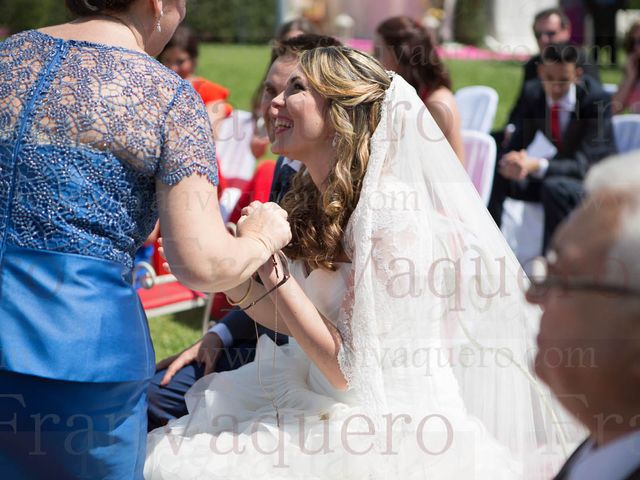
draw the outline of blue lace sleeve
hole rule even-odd
[[[169,107],[164,126],[161,156],[157,172],[155,177],[167,185],[174,185],[182,179],[195,173],[205,176],[214,186],[218,186],[218,171],[215,150],[210,121],[201,99],[189,83],[185,81],[180,87]]]

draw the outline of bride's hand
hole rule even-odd
[[[265,203],[254,201],[242,211],[243,215],[239,220],[237,226],[239,237],[247,237],[255,239],[264,245],[271,255],[281,249],[291,241],[291,234],[290,227],[287,221],[287,212],[273,202]]]

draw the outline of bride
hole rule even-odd
[[[367,478],[492,479],[549,478],[566,454],[566,421],[529,371],[538,312],[523,301],[525,278],[442,133],[413,89],[399,75],[389,74],[370,56],[344,47],[325,47],[304,53],[284,92],[272,101],[271,114],[276,130],[273,152],[300,160],[304,164],[284,200],[294,238],[282,255],[258,269],[261,284],[253,279],[227,292],[228,298],[261,324],[292,337],[289,345],[278,347],[266,336],[259,338],[255,361],[237,370],[204,376],[187,394],[188,415],[150,433],[145,471],[146,479]]]

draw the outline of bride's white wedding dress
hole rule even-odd
[[[209,375],[196,383],[186,396],[190,414],[150,433],[145,471],[146,479],[392,479],[548,479],[570,449],[566,442],[566,421],[546,390],[529,374],[539,311],[525,303],[522,290],[525,285],[521,269],[440,130],[413,89],[400,76],[395,76],[385,95],[380,121],[371,140],[371,153],[360,196],[343,237],[344,248],[352,263],[341,264],[335,272],[316,270],[307,276],[298,261],[292,263],[292,273],[322,315],[337,326],[343,344],[336,356],[350,389],[338,392],[292,339],[290,345],[276,348],[267,336],[257,342],[257,361],[233,371]],[[275,406],[281,419],[277,426]]]
[[[415,442],[411,453],[402,452],[402,468],[397,455],[389,455],[402,448],[398,440],[389,440],[389,454],[363,453],[372,446],[372,436],[358,435],[372,428],[359,414],[366,415],[349,392],[335,389],[292,338],[288,345],[277,347],[268,336],[262,335],[257,345],[257,360],[236,370],[213,374],[200,379],[186,395],[189,414],[149,434],[145,479],[260,479],[264,478],[311,479],[352,479],[373,478],[396,462],[391,471],[399,469],[404,478],[464,478],[513,479],[519,476],[518,467],[505,448],[498,445],[478,421],[467,415],[452,370],[447,367],[433,369],[424,386],[431,392],[426,409],[433,417],[424,422],[421,445],[415,437],[404,440]],[[292,262],[291,272],[322,315],[336,325],[341,308],[350,308],[347,292],[352,291],[353,271],[351,264],[341,263],[335,272],[316,270],[306,277],[301,262]],[[433,352],[441,352],[438,335],[435,331],[430,347]],[[273,403],[278,406],[282,426],[277,428]],[[401,399],[408,392],[396,391]],[[388,362],[398,360],[389,355]]]

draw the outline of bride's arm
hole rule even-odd
[[[289,336],[293,336],[283,319],[279,316],[277,326],[275,319],[275,306],[271,298],[267,296],[245,311],[253,320],[267,328],[272,330]],[[235,287],[224,292],[228,299],[233,303],[237,302],[239,307],[245,308],[253,302],[263,296],[267,291],[264,286],[251,279]],[[293,278],[288,281],[295,281]]]
[[[270,308],[274,309],[274,301],[277,297],[279,320],[284,321],[287,329],[307,355],[321,371],[335,388],[343,390],[347,388],[347,382],[340,368],[338,361],[338,353],[342,343],[340,335],[335,326],[321,315],[294,278],[290,278],[287,282],[270,295],[271,299]],[[267,262],[258,271],[266,288],[271,288],[278,282],[278,278],[271,262]],[[278,259],[278,271],[282,273],[282,267]],[[254,307],[247,312],[251,314]]]

